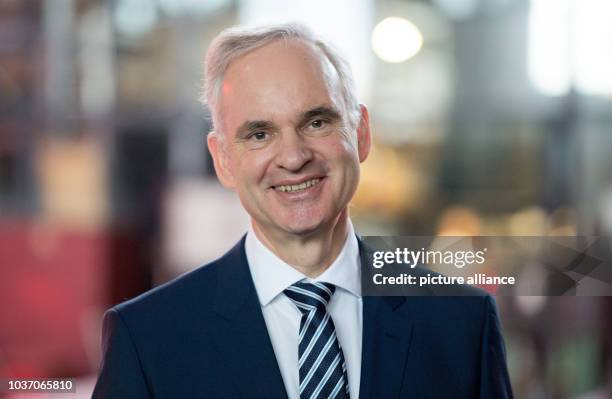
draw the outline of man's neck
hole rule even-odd
[[[254,222],[253,229],[259,241],[283,261],[310,278],[314,278],[322,274],[334,261],[341,251],[345,243],[348,229],[348,215],[345,209],[329,227],[317,232],[306,235],[280,234],[273,234],[262,229]]]

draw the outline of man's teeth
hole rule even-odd
[[[276,186],[275,189],[279,191],[286,192],[293,192],[300,191],[315,185],[320,182],[320,178],[315,178],[300,184],[292,185],[286,185]]]

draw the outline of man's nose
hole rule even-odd
[[[276,160],[278,166],[292,172],[297,172],[312,160],[313,156],[313,152],[303,137],[298,132],[292,131],[294,132],[287,132],[282,134],[282,138],[279,143],[279,147]]]

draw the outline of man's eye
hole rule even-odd
[[[250,139],[254,140],[255,141],[262,141],[268,138],[268,134],[266,132],[260,131],[262,132],[256,132],[250,135]]]
[[[318,119],[313,121],[310,123],[310,126],[316,129],[322,128],[325,124],[325,121],[321,120],[322,119]]]

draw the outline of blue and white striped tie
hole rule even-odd
[[[298,360],[299,364],[300,399],[341,398],[349,398],[348,381],[344,357],[336,335],[334,324],[326,308],[329,301],[335,290],[335,286],[331,284],[318,282],[312,283],[298,282],[284,290],[285,295],[292,300],[302,314],[299,332]]]

